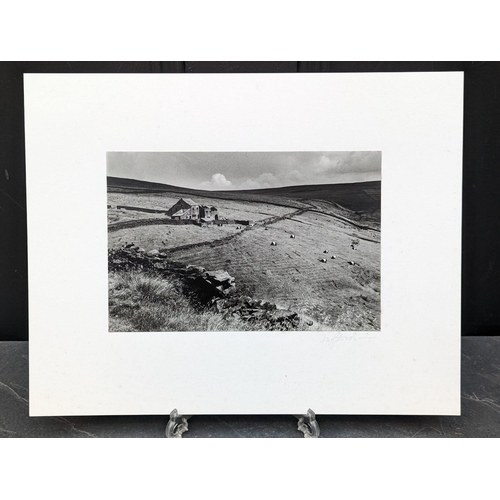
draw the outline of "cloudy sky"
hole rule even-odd
[[[361,182],[381,179],[381,152],[246,152],[201,153],[145,152],[108,152],[107,157],[107,176],[121,177],[156,182],[197,189],[216,190],[253,189],[308,184],[323,184]]]

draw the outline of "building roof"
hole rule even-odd
[[[199,205],[192,200],[193,199],[188,198],[181,198],[181,200],[185,202],[191,206],[197,205]]]

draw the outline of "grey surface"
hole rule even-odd
[[[463,337],[462,342],[462,417],[355,416],[341,416],[317,415],[322,438],[349,437],[406,437],[410,438],[469,437],[500,437],[500,337]],[[168,416],[68,417],[28,417],[28,342],[0,342],[0,437],[8,438],[25,437],[64,437],[77,438],[100,437],[164,437]],[[262,438],[303,438],[303,434],[297,430],[297,420],[292,416],[194,416],[189,421],[189,431],[183,434],[183,438],[225,437]]]

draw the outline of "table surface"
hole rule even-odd
[[[349,437],[395,437],[421,438],[500,437],[500,337],[462,337],[462,415],[458,417],[420,416],[345,416],[317,415],[322,438]],[[77,438],[102,437],[136,437],[145,438],[164,437],[169,416],[49,417],[28,417],[28,342],[0,342],[0,437],[8,438],[61,437]],[[297,419],[291,415],[244,415],[203,416],[192,416],[189,422],[189,431],[183,434],[183,438],[213,438],[217,437],[254,438],[303,438],[303,434],[297,430]]]

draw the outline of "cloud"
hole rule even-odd
[[[349,182],[356,182],[380,179],[380,167],[381,161],[380,152],[369,152],[348,152],[296,153],[292,155],[288,153],[282,156],[269,156],[266,166],[269,170],[254,177],[247,177],[240,180],[236,178],[234,182],[235,189],[259,189],[308,184],[323,184]],[[246,170],[251,172],[251,167]]]
[[[333,179],[337,176],[347,175],[356,176],[372,173],[380,171],[380,152],[347,152],[343,153],[333,152],[323,154],[312,164],[312,170],[316,175],[325,180],[329,178]]]
[[[274,174],[267,172],[262,174],[255,178],[249,178],[245,180],[236,187],[239,189],[259,189],[277,187],[285,185],[298,185],[303,184],[306,180],[306,176],[301,172],[297,170],[291,170],[293,171]]]
[[[322,155],[319,160],[315,166],[314,171],[317,174],[323,174],[333,172],[339,166],[340,160],[338,159],[333,159],[326,155]]]
[[[290,172],[288,172],[283,176],[281,176],[283,181],[286,183],[297,184],[297,185],[305,183],[307,179],[306,175],[298,170],[294,170]]]
[[[229,189],[233,188],[232,182],[226,179],[225,175],[220,173],[212,174],[211,180],[202,182],[200,186],[203,189],[210,189],[208,190],[215,189],[213,190],[222,189]]]
[[[253,179],[248,179],[244,181],[238,186],[238,189],[246,190],[249,189],[259,189],[263,187],[261,185],[257,180]]]
[[[266,172],[253,179],[247,179],[242,182],[238,187],[238,189],[258,189],[275,187],[279,185],[279,182],[277,178],[274,174]]]

